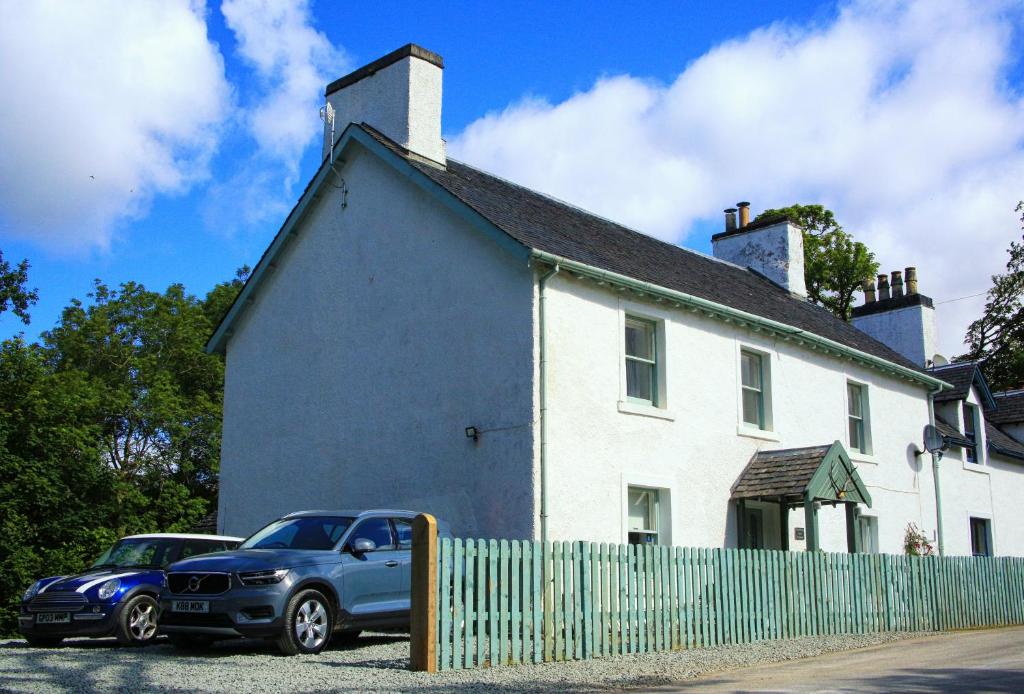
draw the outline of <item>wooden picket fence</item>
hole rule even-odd
[[[434,592],[429,601],[414,598],[414,610],[430,601],[434,614],[419,616],[430,620],[429,669],[454,669],[589,658],[831,634],[943,630],[1024,623],[1024,558],[916,557],[887,555],[641,546],[587,543],[441,539],[436,548]]]

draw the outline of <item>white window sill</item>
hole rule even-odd
[[[879,463],[878,459],[873,455],[856,452],[850,452],[850,460],[855,463],[863,463],[873,465],[878,465]]]
[[[625,414],[644,416],[670,421],[675,421],[675,415],[670,411],[650,405],[625,401],[618,401],[617,406],[619,412]]]
[[[741,423],[737,427],[737,435],[764,440],[779,442],[781,438],[778,433],[771,431],[759,429],[755,427]]]
[[[978,463],[972,463],[965,461],[961,461],[963,469],[966,471],[977,473],[979,474],[990,475],[990,471],[982,464]]]

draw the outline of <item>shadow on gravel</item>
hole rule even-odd
[[[886,692],[893,691],[936,692],[990,692],[998,694],[1016,694],[1024,691],[1024,672],[1016,670],[977,668],[948,668],[944,669],[904,669],[895,674],[855,677],[837,675],[836,679],[827,683],[819,681],[812,683],[798,680],[782,685],[787,689],[818,687],[826,685],[831,689],[846,691]],[[720,675],[713,678],[699,678],[689,681],[672,683],[663,687],[661,691],[700,691],[712,689],[719,691],[748,691],[741,687],[748,682]]]
[[[109,686],[101,686],[94,677],[98,665],[86,659],[80,664],[72,664],[65,658],[60,658],[60,666],[54,666],[51,661],[55,656],[60,657],[59,651],[67,651],[68,647],[63,646],[56,649],[45,649],[31,650],[21,654],[17,665],[12,667],[6,662],[0,673],[0,691],[12,691],[14,687],[34,689],[50,688],[59,691],[72,691],[78,693],[89,694],[109,691]],[[143,650],[125,648],[124,652],[128,656],[115,664],[103,664],[103,669],[115,668],[121,681],[131,681],[135,690],[148,690],[157,688],[148,676],[145,657],[138,657]],[[70,645],[71,649],[85,645],[102,647],[109,644],[73,641]],[[19,645],[3,644],[8,648],[25,648]]]

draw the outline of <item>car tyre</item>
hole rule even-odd
[[[211,646],[214,640],[207,636],[187,634],[176,633],[167,635],[172,646],[176,649],[184,651],[196,652],[204,650]]]
[[[29,646],[35,648],[53,648],[61,644],[63,637],[48,637],[25,635],[25,639]]]
[[[115,629],[115,636],[119,644],[123,646],[139,647],[147,645],[153,642],[157,634],[158,628],[158,616],[159,608],[157,602],[150,595],[137,595],[129,600],[120,611]]]
[[[284,629],[276,642],[279,649],[284,655],[315,654],[323,650],[330,640],[334,623],[334,618],[329,601],[321,592],[311,589],[298,591],[289,601],[285,613]]]

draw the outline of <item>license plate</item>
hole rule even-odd
[[[55,624],[70,623],[71,619],[71,615],[67,612],[61,613],[41,613],[36,615],[36,624]]]
[[[172,611],[175,612],[198,613],[209,613],[209,601],[174,600],[172,604]]]

